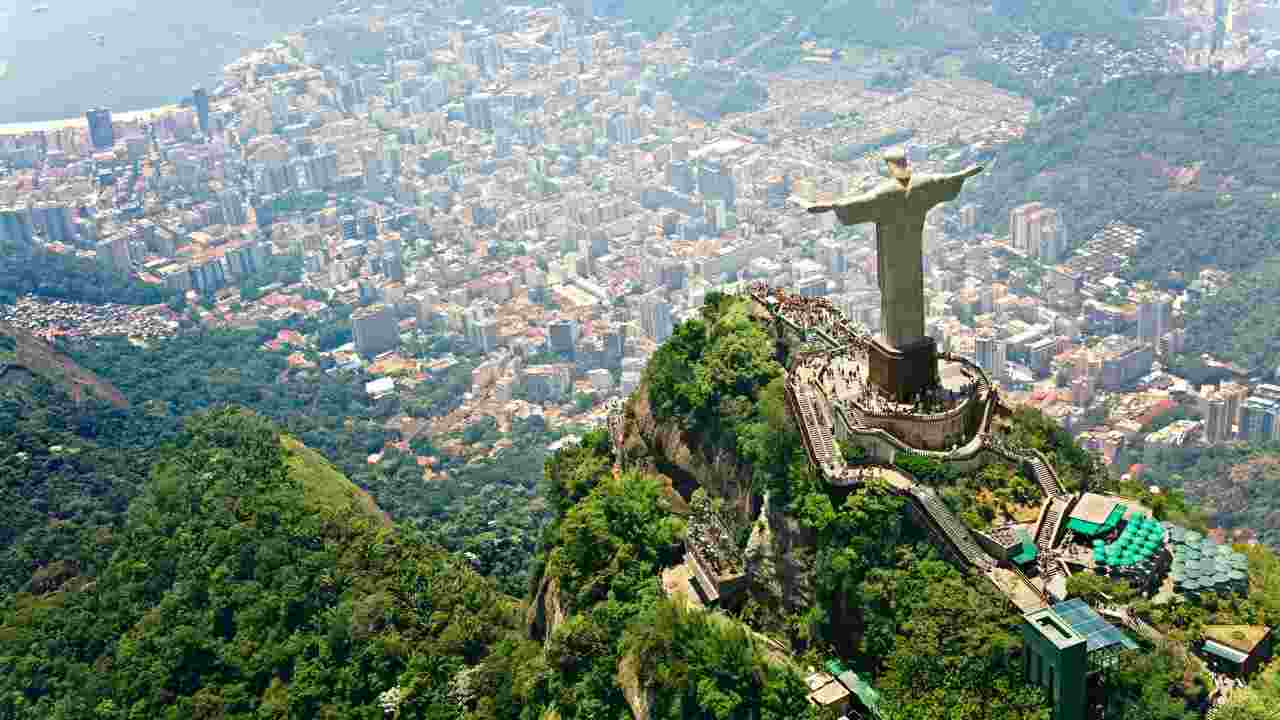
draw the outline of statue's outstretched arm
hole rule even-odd
[[[955,173],[923,176],[913,183],[913,192],[919,192],[927,197],[929,206],[942,202],[947,202],[955,199],[959,194],[966,180],[982,172],[984,168],[980,165],[976,165]]]
[[[835,211],[841,223],[847,225],[878,221],[880,202],[880,193],[874,190],[848,199],[841,199],[829,204],[820,204],[804,205],[809,213],[820,213],[830,211]]]

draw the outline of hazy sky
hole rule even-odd
[[[193,83],[215,84],[209,74],[236,57],[242,47],[259,45],[321,14],[331,3],[325,0],[265,0],[260,10],[258,0],[0,0],[0,63],[7,63],[7,74],[0,81],[0,124],[56,119],[80,114],[93,105],[105,105],[119,111],[147,108],[171,103],[188,94]],[[105,44],[99,47],[89,33],[105,34]],[[32,8],[44,1],[48,11],[34,14]],[[237,31],[247,35],[243,40],[234,37]]]

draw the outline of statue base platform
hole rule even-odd
[[[909,345],[901,347],[890,347],[877,337],[872,340],[868,352],[868,372],[870,382],[882,392],[898,402],[909,402],[911,398],[927,387],[934,385],[938,382],[937,355],[936,341],[930,337],[925,337]]]

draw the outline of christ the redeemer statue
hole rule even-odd
[[[877,277],[881,295],[881,320],[883,341],[892,348],[908,348],[921,342],[925,337],[922,254],[922,236],[926,213],[937,204],[956,199],[965,180],[983,171],[979,164],[954,174],[924,174],[913,176],[905,155],[901,150],[889,150],[884,156],[893,180],[859,196],[806,207],[811,214],[834,210],[842,225],[850,225],[871,222],[876,223],[877,257]]]

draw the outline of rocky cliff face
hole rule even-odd
[[[631,655],[626,655],[620,659],[616,679],[631,710],[634,720],[649,720],[652,708],[656,700],[656,691],[651,687],[646,685],[639,676],[638,668],[639,662],[637,658]]]
[[[747,573],[750,579],[749,593],[751,598],[777,621],[781,621],[783,613],[793,613],[813,605],[814,536],[812,532],[802,527],[799,522],[776,507],[767,498],[753,527],[751,537],[746,550]]]
[[[719,497],[736,510],[736,515],[744,525],[750,523],[752,531],[746,554],[749,583],[748,594],[769,617],[760,619],[767,625],[781,624],[782,613],[792,613],[810,606],[813,600],[814,536],[776,504],[763,503],[753,494],[751,466],[739,461],[733,449],[706,444],[674,424],[658,422],[651,413],[646,386],[641,385],[627,402],[622,453],[625,462],[652,462],[656,469],[673,478],[675,486],[686,500],[700,486],[712,497]]]
[[[548,575],[544,575],[527,613],[526,620],[530,639],[547,641],[552,635],[557,627],[569,616],[568,603],[561,595],[558,578]]]
[[[652,461],[655,470],[669,477],[685,501],[689,500],[694,490],[702,486],[711,497],[721,497],[727,505],[736,509],[739,519],[745,524],[753,519],[751,468],[739,461],[733,448],[718,447],[690,434],[676,424],[659,422],[653,417],[649,403],[647,385],[641,384],[627,401],[622,454],[627,462]]]

